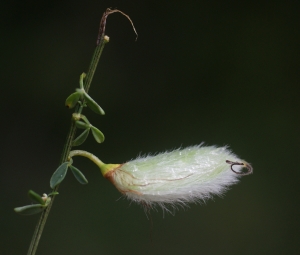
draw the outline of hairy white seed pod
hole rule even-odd
[[[199,202],[209,198],[213,195],[221,195],[229,186],[238,182],[238,177],[244,175],[252,173],[252,167],[247,163],[239,158],[226,147],[204,146],[198,145],[163,153],[153,156],[139,157],[135,159],[106,172],[104,176],[112,182],[120,192],[130,199],[148,206],[159,205],[165,208],[165,205],[183,205],[189,202]],[[244,166],[249,170],[245,173],[240,171]]]

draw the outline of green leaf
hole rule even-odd
[[[90,123],[85,115],[81,114],[80,115],[81,118],[85,123],[90,125]]]
[[[45,202],[40,195],[35,192],[31,190],[28,191],[28,196],[34,201],[40,204],[44,205],[45,203]]]
[[[96,113],[102,115],[106,114],[105,113],[104,110],[91,98],[86,92],[84,93],[83,94],[83,95],[86,101],[87,106]]]
[[[77,91],[77,92],[72,93],[66,100],[65,104],[67,108],[68,107],[70,109],[74,107],[76,105],[80,98],[82,94],[82,93]]]
[[[75,123],[77,128],[82,129],[86,129],[90,127],[91,126],[81,121],[76,121]]]
[[[81,90],[82,89],[84,88],[83,80],[86,76],[86,73],[83,72],[80,76],[79,82]]]
[[[59,194],[60,193],[55,191],[50,193],[49,192],[48,197],[50,196],[54,196]]]
[[[80,134],[74,141],[73,139],[73,144],[71,145],[75,146],[78,146],[82,144],[87,138],[89,134],[90,128],[87,129]]]
[[[39,204],[32,204],[34,205],[29,205],[21,207],[14,208],[14,211],[19,214],[24,215],[30,215],[42,212],[47,206]]]
[[[69,166],[73,174],[80,184],[87,184],[88,182],[88,181],[80,170],[71,165]]]
[[[65,163],[61,164],[53,174],[50,180],[50,187],[53,189],[60,183],[62,182],[66,175],[68,167],[69,162],[63,162]]]
[[[92,132],[93,135],[95,139],[98,143],[102,143],[104,140],[105,139],[104,135],[100,130],[93,126],[91,126]]]

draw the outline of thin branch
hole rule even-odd
[[[99,33],[97,39],[97,45],[88,70],[85,80],[85,91],[88,92],[90,86],[97,66],[103,50],[104,46],[108,42],[108,38],[105,34],[105,30],[106,20],[108,16],[113,13],[118,12],[122,14],[128,18],[131,23],[136,34],[137,35],[136,31],[131,20],[129,16],[118,10],[112,10],[108,8],[104,13],[101,20],[100,24]],[[45,225],[52,206],[55,198],[55,196],[53,196],[51,201],[46,209],[42,213],[35,229],[31,242],[27,255],[33,255],[35,254]],[[76,132],[76,128],[74,120],[72,118],[70,128],[63,151],[60,162],[60,164],[67,161],[70,151],[72,147],[72,142],[74,139]],[[82,107],[77,106],[74,113],[81,113]],[[57,192],[59,185],[54,188],[53,192]]]

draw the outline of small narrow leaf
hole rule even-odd
[[[106,114],[105,113],[103,109],[86,93],[83,93],[83,95],[86,101],[87,106],[96,113],[102,115]]]
[[[53,174],[50,180],[50,187],[53,189],[60,183],[62,182],[66,175],[68,167],[69,162],[64,162],[66,163],[61,164]]]
[[[67,108],[68,107],[70,109],[74,107],[76,105],[80,98],[82,94],[82,93],[77,91],[77,92],[72,93],[66,100],[65,104]]]
[[[47,195],[49,196],[54,196],[59,194],[59,193],[55,191],[56,192],[52,192]]]
[[[34,201],[40,204],[44,205],[45,203],[45,202],[40,195],[35,192],[31,190],[28,191],[28,196]]]
[[[81,114],[80,113],[80,117],[86,124],[90,124],[90,123],[85,115]]]
[[[92,126],[91,129],[92,129],[92,133],[95,139],[98,143],[102,143],[103,142],[105,138],[103,133],[98,129],[96,127]]]
[[[91,126],[81,121],[76,121],[75,123],[77,128],[82,129],[86,129],[90,127]]]
[[[69,166],[73,174],[80,184],[87,184],[88,182],[88,181],[80,170],[71,165]]]
[[[29,205],[21,207],[14,208],[14,211],[19,214],[24,215],[30,215],[39,213],[43,211],[47,206],[39,204],[32,204],[34,205]]]
[[[79,82],[81,90],[82,89],[84,88],[83,80],[86,76],[86,73],[83,72],[80,76]]]
[[[82,144],[87,138],[89,134],[90,128],[87,129],[80,134],[74,141],[73,139],[73,144],[71,145],[75,146],[78,146]]]

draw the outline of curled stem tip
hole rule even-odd
[[[108,16],[109,15],[113,13],[118,12],[125,16],[130,22],[134,31],[136,35],[136,41],[138,37],[138,36],[137,32],[132,21],[128,15],[117,9],[111,10],[113,9],[107,8],[102,17],[100,23],[98,36],[97,41],[97,45],[99,45],[101,38],[104,34],[105,32],[106,20]]]
[[[243,162],[235,162],[227,160],[226,159],[226,163],[230,164],[231,165],[231,169],[234,173],[242,176],[244,175],[248,175],[253,173],[253,169],[251,165],[247,163]],[[233,165],[234,167],[235,165],[239,165],[244,167],[248,169],[247,170],[246,172],[238,172],[233,169]]]

